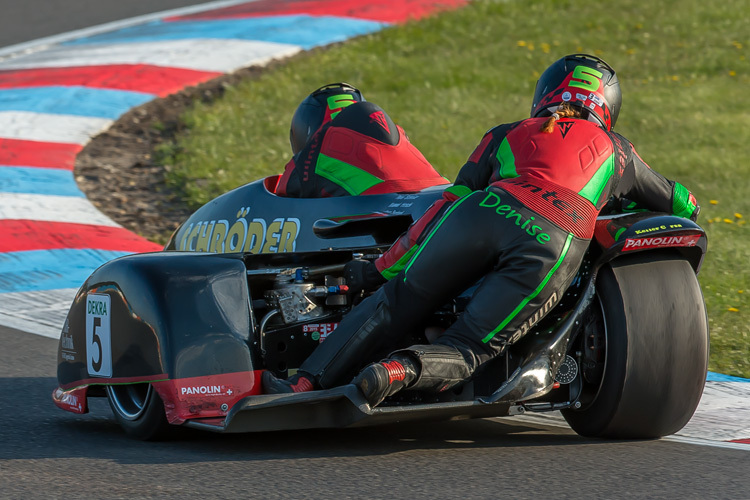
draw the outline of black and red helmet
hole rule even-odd
[[[312,134],[316,132],[320,126],[334,118],[342,109],[356,102],[365,102],[364,98],[358,89],[346,83],[331,83],[323,86],[313,92],[301,102],[293,116],[290,129],[290,142],[294,155],[303,148]]]
[[[582,109],[584,117],[610,130],[614,127],[621,107],[622,97],[619,82],[614,70],[603,59],[587,54],[572,54],[559,59],[546,69],[537,82],[531,110],[531,117],[548,116],[562,103],[567,102]]]

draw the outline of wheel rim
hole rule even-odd
[[[603,332],[604,344],[604,367],[600,378],[597,383],[593,384],[583,380],[582,393],[579,395],[582,405],[577,411],[583,411],[590,407],[597,399],[602,388],[604,379],[606,375],[609,358],[608,348],[609,340],[609,332],[607,324],[607,317],[604,305],[598,296],[596,300],[598,304],[601,317]],[[581,372],[581,377],[584,377]]]
[[[127,420],[136,420],[141,417],[147,408],[148,401],[150,400],[153,389],[150,384],[127,384],[129,385],[107,386],[106,388],[107,394],[112,404],[114,410],[123,418]]]

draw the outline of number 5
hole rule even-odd
[[[96,344],[98,349],[98,356],[96,361],[92,356],[92,367],[96,373],[100,372],[102,363],[103,356],[103,352],[101,340],[99,336],[96,332],[97,328],[101,326],[101,317],[94,317],[93,330],[92,334],[93,334],[92,344]]]
[[[594,92],[597,91],[601,83],[602,73],[595,69],[584,66],[578,66],[574,69],[572,77],[573,79],[569,84],[570,87],[577,87]]]

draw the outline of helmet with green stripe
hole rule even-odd
[[[324,85],[312,93],[301,102],[293,116],[290,129],[290,141],[293,154],[297,154],[305,145],[310,137],[325,123],[331,120],[344,108],[356,102],[365,102],[364,98],[358,89],[351,85],[342,82]]]
[[[559,59],[546,69],[537,82],[531,110],[531,117],[548,116],[556,110],[558,106],[566,102],[582,111],[582,117],[594,122],[609,130],[614,127],[621,107],[622,97],[619,82],[614,70],[603,59],[587,54],[572,54]]]

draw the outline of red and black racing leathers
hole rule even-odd
[[[440,175],[411,143],[401,127],[395,124],[381,108],[371,102],[358,102],[343,108],[334,119],[323,124],[302,149],[288,162],[277,186],[276,195],[304,198],[378,194],[396,192],[415,192],[431,186],[449,184],[448,180]]]
[[[399,341],[426,321],[436,309],[480,281],[464,313],[432,345],[409,348],[421,362],[422,376],[412,388],[444,390],[469,378],[478,366],[502,352],[505,346],[518,340],[557,303],[577,272],[593,233],[597,214],[611,197],[625,197],[653,210],[694,218],[699,209],[694,197],[681,184],[668,180],[645,165],[627,139],[583,119],[560,119],[551,134],[539,131],[546,118],[534,118],[495,127],[487,133],[461,170],[454,185],[375,264],[389,281],[353,310],[300,368],[325,388],[344,383],[379,350],[396,347]]]

